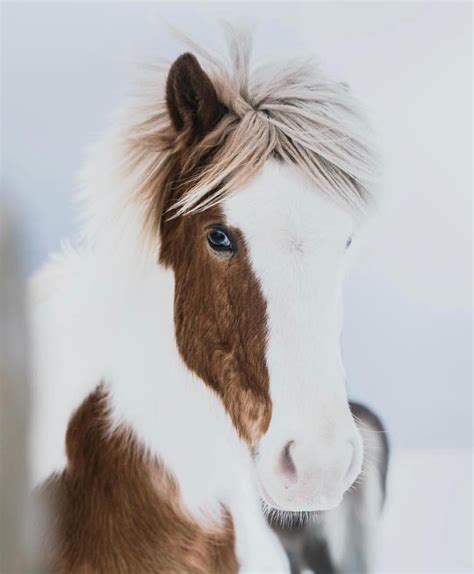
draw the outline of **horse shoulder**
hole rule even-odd
[[[67,465],[64,471],[51,477],[41,488],[40,495],[46,496],[51,513],[48,520],[45,563],[52,571],[75,572],[216,572],[229,573],[238,571],[239,565],[236,557],[234,524],[230,513],[224,509],[220,524],[200,524],[185,509],[180,500],[179,487],[162,462],[145,452],[133,435],[125,426],[111,431],[108,416],[109,406],[104,388],[100,385],[84,402],[71,418],[66,437]]]

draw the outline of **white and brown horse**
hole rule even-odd
[[[45,560],[48,568],[65,572],[183,572],[286,571],[287,557],[261,510],[260,497],[268,509],[283,512],[327,510],[337,507],[360,473],[363,462],[363,443],[346,395],[340,347],[342,278],[350,244],[364,220],[369,202],[373,164],[364,123],[346,87],[331,80],[309,62],[258,69],[250,75],[248,43],[236,36],[231,43],[231,59],[227,65],[206,54],[180,56],[169,69],[165,85],[157,80],[144,100],[117,119],[117,124],[92,151],[83,173],[82,211],[83,229],[75,247],[67,247],[35,278],[32,314],[35,389],[32,446],[35,480],[51,503]]]

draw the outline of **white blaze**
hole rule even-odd
[[[293,168],[271,161],[249,187],[228,198],[224,205],[229,224],[238,227],[244,234],[254,271],[261,283],[262,291],[267,303],[268,331],[267,361],[273,410],[270,427],[260,443],[257,469],[267,500],[286,510],[322,509],[334,506],[359,473],[361,457],[360,438],[350,414],[346,395],[339,340],[342,320],[341,289],[346,243],[353,231],[353,217],[316,189],[312,183]],[[298,479],[286,476],[281,470],[281,454],[289,441],[293,441],[290,451]]]

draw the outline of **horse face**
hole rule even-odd
[[[320,510],[336,507],[361,470],[362,442],[350,412],[345,387],[339,340],[342,320],[341,285],[345,251],[353,231],[352,217],[328,198],[294,168],[270,159],[252,183],[208,210],[161,221],[161,263],[173,268],[175,277],[175,323],[177,344],[185,364],[219,395],[239,434],[248,444],[253,455],[263,499],[272,507],[283,510]],[[172,66],[167,83],[167,100],[173,125],[181,145],[191,146],[213,128],[225,112],[219,104],[212,84],[192,56],[184,55]],[[179,173],[177,182],[196,180],[195,174]],[[187,165],[188,148],[184,147],[180,165]],[[177,198],[169,194],[170,207]]]
[[[186,365],[219,395],[237,430],[252,450],[263,498],[273,507],[286,510],[315,510],[335,507],[359,473],[362,459],[362,443],[348,406],[339,341],[342,317],[341,284],[346,248],[353,230],[352,217],[325,197],[289,167],[271,161],[252,184],[224,201],[220,206],[168,222],[162,228],[161,261],[173,267],[175,275],[175,323],[177,344]]]

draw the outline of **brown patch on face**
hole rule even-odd
[[[237,251],[233,256],[216,254],[208,245],[207,235],[215,224],[226,225],[221,207],[214,207],[202,212],[163,222],[161,228],[162,243],[160,257],[161,262],[173,268],[175,275],[175,323],[177,344],[185,363],[207,384],[218,393],[241,437],[252,446],[267,429],[271,418],[271,401],[269,395],[269,380],[265,357],[267,333],[266,303],[250,264],[244,237],[238,229],[229,228],[237,245]]]
[[[50,521],[44,526],[46,555],[44,559],[45,571],[71,573],[180,573],[184,572],[206,574],[210,572],[234,573],[238,571],[233,524],[230,515],[226,511],[223,525],[206,529],[191,518],[181,504],[178,487],[161,462],[150,459],[129,431],[123,428],[109,432],[107,397],[100,386],[81,406],[70,421],[66,439],[68,462],[67,470],[53,477],[42,487],[40,494],[49,499]]]
[[[160,262],[173,269],[175,276],[175,324],[177,344],[186,365],[219,395],[241,437],[252,446],[267,429],[271,418],[271,404],[265,354],[267,333],[266,304],[257,279],[252,271],[244,238],[238,229],[231,229],[238,246],[238,252],[231,258],[211,253],[207,241],[207,234],[212,224],[225,224],[222,210],[218,205],[199,212],[170,219],[172,209],[202,177],[211,166],[223,142],[222,138],[212,138],[226,123],[236,121],[219,102],[214,87],[194,56],[185,53],[171,66],[166,87],[166,98],[170,123],[166,129],[158,133],[156,140],[138,138],[142,147],[137,152],[139,157],[146,147],[168,150],[166,160],[151,168],[141,199],[146,205],[152,233],[161,235]]]

